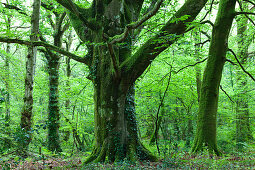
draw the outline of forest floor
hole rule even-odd
[[[226,155],[222,157],[213,157],[206,155],[193,156],[186,152],[182,152],[184,153],[172,155],[171,158],[162,159],[157,162],[137,162],[136,164],[132,164],[126,161],[120,163],[108,164],[97,163],[97,164],[92,163],[84,165],[82,163],[85,159],[81,155],[76,155],[69,158],[57,157],[53,157],[45,159],[41,158],[29,158],[22,160],[16,157],[8,160],[4,160],[0,157],[0,170],[11,169],[23,169],[27,170],[48,169],[96,169],[103,170],[107,169],[112,170],[116,169],[121,170],[121,169],[125,170],[149,169],[255,169],[255,153],[250,153],[231,155]]]

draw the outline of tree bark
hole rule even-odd
[[[228,49],[228,38],[229,34],[235,14],[235,8],[236,0],[221,0],[219,6],[218,12],[214,26],[209,51],[208,59],[203,78],[200,97],[198,117],[197,126],[197,130],[192,150],[193,154],[200,151],[207,147],[210,153],[214,153],[217,155],[221,154],[217,147],[216,136],[216,119],[218,103],[219,89],[220,82],[221,80],[223,67],[226,59],[226,53]]]
[[[25,152],[27,151],[30,141],[31,143],[32,137],[32,127],[33,99],[33,91],[34,77],[36,61],[37,47],[35,46],[30,46],[28,49],[28,54],[26,58],[27,59],[26,64],[26,71],[25,86],[24,105],[21,112],[21,123],[20,123],[22,134],[23,132],[23,139],[20,140],[19,143],[20,150],[26,154]],[[30,39],[32,42],[38,40],[39,27],[40,7],[41,1],[39,0],[34,0],[32,17],[31,18],[31,32]]]

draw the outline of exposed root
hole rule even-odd
[[[96,163],[99,162],[120,162],[126,159],[131,162],[134,163],[137,161],[142,161],[147,160],[152,162],[156,162],[158,160],[156,156],[155,156],[147,149],[143,146],[141,142],[138,142],[138,144],[135,142],[130,143],[127,149],[126,153],[124,157],[120,156],[122,154],[120,153],[116,153],[113,155],[112,151],[106,146],[108,146],[106,141],[107,141],[106,139],[102,147],[98,148],[95,148],[94,151],[88,158],[84,163],[85,164],[92,162]]]

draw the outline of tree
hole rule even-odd
[[[109,162],[122,160],[126,158],[133,161],[137,159],[144,160],[144,159],[155,160],[143,146],[137,137],[137,131],[134,111],[127,111],[129,98],[131,98],[130,91],[132,86],[135,81],[158,55],[173,43],[186,31],[186,27],[185,23],[194,20],[197,15],[206,3],[206,1],[202,1],[190,0],[185,3],[174,16],[160,31],[157,35],[150,39],[132,56],[132,46],[135,35],[133,30],[137,28],[157,11],[162,1],[158,1],[153,10],[147,13],[142,19],[138,20],[143,3],[143,1],[93,1],[91,7],[86,9],[80,7],[70,1],[66,0],[64,1],[57,1],[62,5],[69,10],[69,14],[72,24],[80,38],[85,42],[89,41],[95,43],[88,46],[88,52],[83,62],[89,66],[90,70],[90,78],[94,85],[95,115],[95,135],[96,141],[94,150],[91,156],[87,161],[105,161],[107,158]],[[187,19],[177,19],[187,15]],[[116,43],[122,42],[122,45]]]
[[[25,151],[26,152],[31,141],[32,137],[32,132],[31,125],[32,127],[33,105],[33,88],[34,78],[36,59],[37,50],[37,46],[29,46],[28,50],[26,65],[26,71],[25,86],[24,105],[21,112],[21,120],[20,124],[21,130],[24,136],[24,138],[19,141],[20,145],[19,146],[20,151],[25,153],[25,157],[26,155]],[[39,25],[40,7],[41,1],[39,0],[34,0],[33,9],[33,13],[31,19],[31,32],[30,39],[32,42],[38,40],[39,29]]]
[[[43,51],[47,60],[49,77],[49,93],[48,116],[48,123],[47,121],[48,129],[48,149],[51,151],[61,152],[62,150],[60,146],[59,135],[59,122],[60,118],[59,97],[59,90],[58,92],[59,84],[59,68],[60,62],[59,62],[61,57],[60,55],[48,49],[44,50],[46,51]],[[43,3],[42,2],[42,7],[43,7],[47,10],[52,10],[54,15],[55,15],[55,23],[52,19],[51,16],[48,16],[54,33],[53,36],[54,45],[60,48],[62,47],[62,40],[64,33],[69,27],[69,22],[65,23],[66,13],[61,11],[59,8],[55,8],[54,6]],[[43,41],[47,41],[43,37],[43,35],[41,35],[41,40]]]
[[[136,51],[132,55],[132,47],[135,39],[140,31],[141,25],[151,17],[156,14],[163,1],[158,0],[153,9],[140,18],[141,10],[144,0],[122,1],[115,0],[109,1],[94,0],[89,8],[83,8],[75,4],[71,0],[56,0],[68,10],[69,17],[74,28],[81,39],[85,42],[91,42],[87,44],[88,52],[86,56],[82,58],[64,51],[57,47],[41,42],[33,42],[34,45],[43,46],[53,49],[74,59],[87,65],[91,71],[88,77],[94,83],[95,146],[91,156],[86,162],[94,161],[96,162],[109,160],[110,162],[123,160],[125,158],[132,161],[139,160],[156,160],[141,143],[138,137],[136,124],[133,94],[134,94],[133,85],[136,80],[145,70],[157,56],[171,45],[186,32],[190,22],[194,20],[201,10],[206,5],[207,0],[187,0],[184,4],[160,30],[157,34],[153,36]],[[12,39],[0,38],[0,41],[18,43],[27,45],[31,45],[31,42]]]
[[[214,24],[210,46],[209,50],[208,59],[204,73],[203,78],[200,95],[199,108],[197,126],[197,130],[195,138],[193,145],[192,152],[198,152],[204,149],[204,146],[208,147],[210,153],[215,153],[216,155],[220,155],[220,152],[217,147],[216,136],[216,120],[218,103],[219,89],[222,73],[223,67],[226,60],[226,53],[228,49],[228,40],[229,34],[235,14],[235,8],[236,0],[220,0],[219,7],[215,23]]]

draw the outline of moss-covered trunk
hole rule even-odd
[[[26,58],[26,70],[25,87],[24,104],[21,113],[21,123],[20,121],[21,132],[23,137],[18,141],[19,143],[19,150],[21,154],[25,153],[24,154],[23,156],[27,156],[27,152],[30,141],[31,143],[32,137],[32,123],[33,103],[33,91],[34,77],[36,61],[37,47],[31,46],[28,49],[28,54]],[[39,25],[39,21],[40,9],[41,1],[39,0],[34,0],[32,17],[31,18],[31,31],[30,40],[33,41],[37,41],[38,39]]]
[[[132,161],[136,161],[137,159],[144,160],[146,159],[154,161],[155,159],[143,146],[140,142],[137,135],[137,128],[135,116],[134,101],[134,89],[130,83],[124,75],[120,76],[114,73],[114,68],[110,55],[106,46],[102,45],[101,47],[94,48],[93,57],[94,57],[91,69],[91,76],[94,86],[94,100],[95,108],[94,112],[95,116],[95,144],[93,153],[86,162],[102,162],[107,161],[112,162],[117,161],[121,161],[125,159]],[[115,54],[125,55],[130,54],[130,50],[127,50],[115,47]]]
[[[204,73],[201,90],[200,97],[198,117],[197,126],[197,130],[192,150],[194,152],[198,152],[202,150],[206,147],[208,148],[210,153],[215,153],[216,155],[220,155],[220,152],[217,147],[216,136],[216,119],[218,103],[219,89],[220,82],[221,80],[223,67],[226,59],[226,52],[228,49],[228,38],[235,12],[235,8],[236,0],[221,0],[219,6],[217,17],[214,25],[211,42],[209,50],[209,54],[207,64]]]
[[[49,90],[50,88],[49,95],[48,114],[48,124],[47,122],[48,128],[48,149],[51,151],[55,151],[59,152],[62,151],[60,146],[59,135],[59,121],[60,117],[59,108],[59,99],[58,101],[59,95],[58,89],[59,83],[59,56],[55,55],[51,55],[48,61],[49,69]]]

